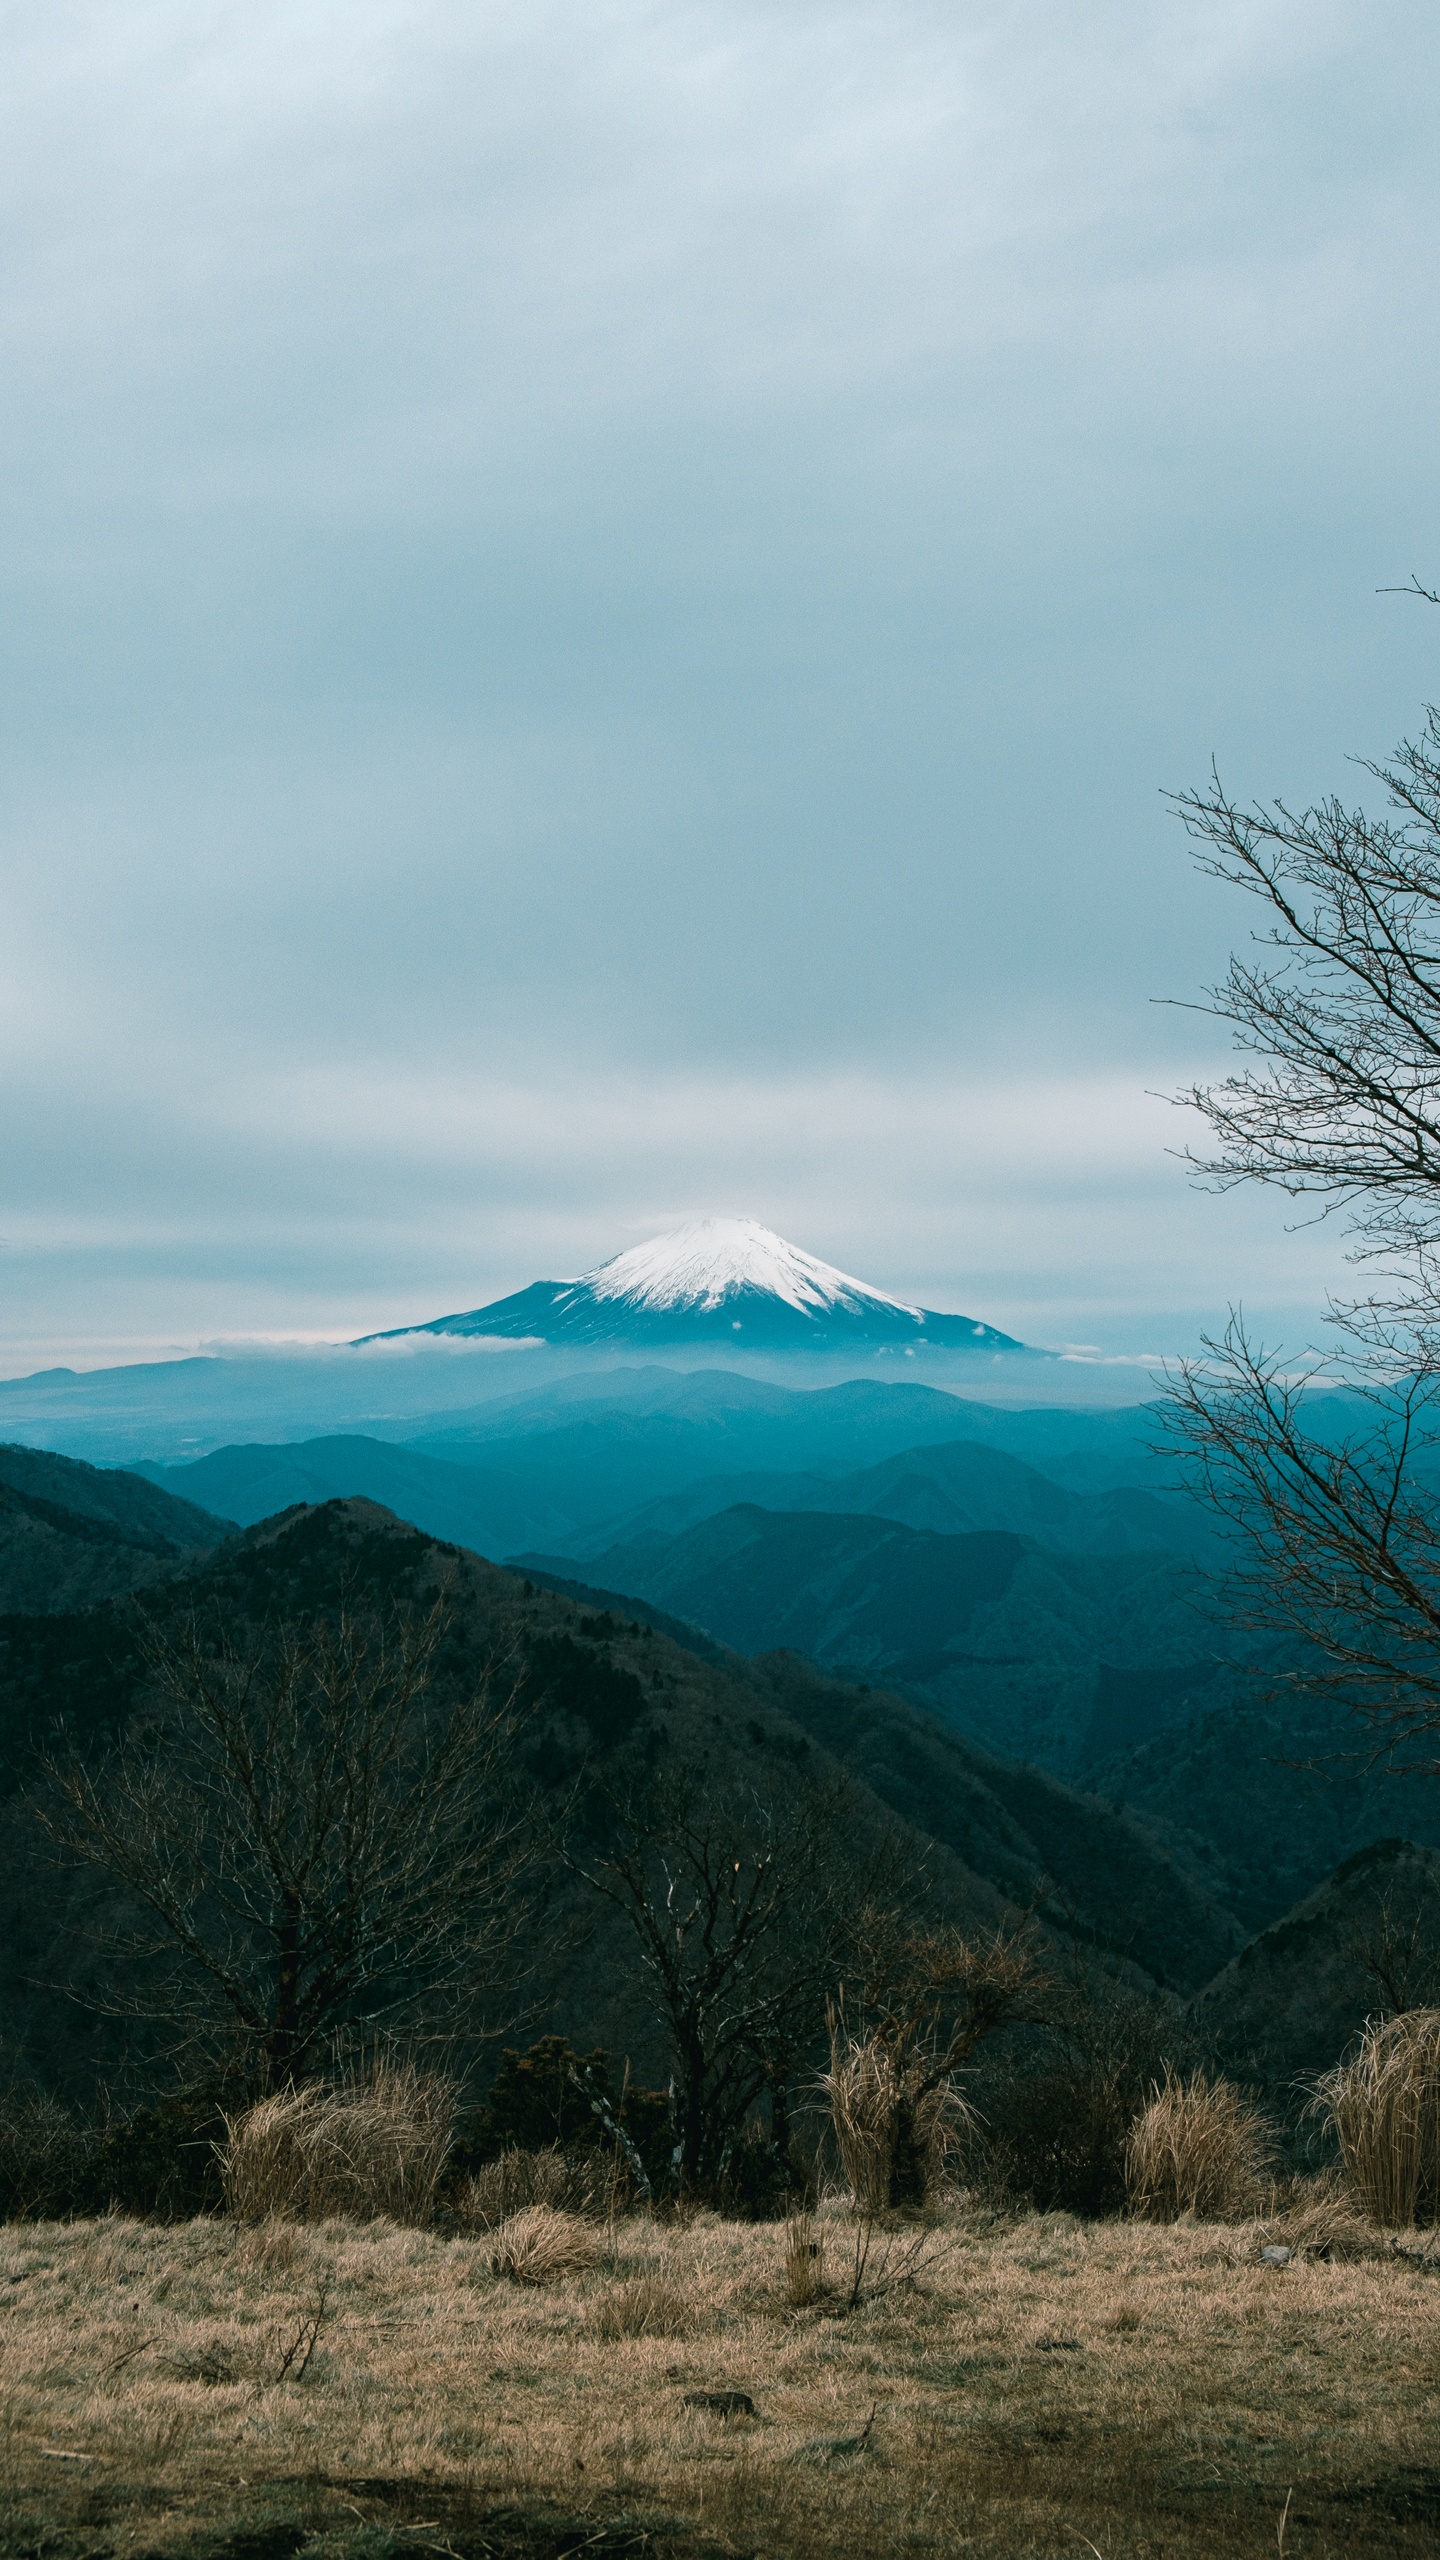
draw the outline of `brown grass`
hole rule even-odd
[[[1352,2197],[1361,2210],[1380,2223],[1397,2229],[1440,2221],[1440,2009],[1411,2011],[1368,2027],[1353,2058],[1326,2075],[1316,2089],[1316,2105],[1335,2131]]]
[[[609,2153],[592,2146],[569,2151],[557,2145],[535,2150],[511,2148],[485,2164],[466,2183],[455,2205],[460,2221],[477,2230],[492,2229],[523,2208],[542,2205],[587,2217],[610,2218],[617,2208],[626,2210],[633,2200],[630,2177]]]
[[[813,2560],[892,2552],[909,2560],[1055,2560],[1090,2547],[1112,2560],[1272,2560],[1288,2492],[1287,2560],[1431,2560],[1440,2492],[1435,2449],[1437,2278],[1409,2260],[1239,2259],[1235,2227],[952,2212],[936,2228],[944,2259],[843,2317],[839,2281],[807,2309],[789,2304],[783,2227],[696,2219],[684,2230],[632,2220],[585,2238],[603,2257],[537,2287],[496,2281],[490,2236],[447,2236],[386,2223],[23,2224],[0,2231],[0,2456],[8,2549],[63,2560],[132,2549],[176,2560],[238,2533],[291,2527],[331,2560],[422,2550],[519,2552],[517,2513],[532,2520],[529,2560],[577,2550],[683,2556],[753,2553]],[[605,2315],[618,2296],[659,2301],[679,2303],[680,2325]],[[849,2219],[831,2210],[815,2217],[839,2272],[851,2243]],[[311,2325],[323,2292],[326,2310],[304,2379],[282,2355]],[[754,2417],[703,2401],[744,2393]],[[548,2540],[534,2518],[565,2518]]]
[[[581,2218],[544,2205],[526,2207],[499,2226],[489,2264],[494,2275],[512,2283],[536,2286],[589,2269],[601,2253],[596,2231]]]
[[[807,2308],[824,2289],[824,2228],[810,2213],[798,2213],[785,2224],[785,2270],[787,2299],[793,2309]]]
[[[1224,2079],[1209,2080],[1202,2071],[1183,2079],[1167,2068],[1163,2082],[1136,2119],[1127,2138],[1125,2158],[1127,2199],[1132,2213],[1165,2223],[1187,2214],[1210,2221],[1235,2221],[1254,2214],[1260,2205],[1275,2147],[1273,2134],[1265,2119]]]
[[[928,2192],[940,2186],[973,2116],[958,2092],[948,2081],[927,2090],[878,2034],[846,2038],[832,2036],[830,2070],[820,2078],[819,2089],[828,2107],[838,2149],[857,2211],[871,2215],[884,2212],[890,2204],[899,2125],[905,2108],[911,2112],[913,2138]]]
[[[279,2216],[316,2221],[341,2216],[355,2221],[379,2216],[418,2224],[428,2218],[453,2135],[457,2094],[449,2080],[402,2063],[380,2062],[359,2079],[335,2085],[308,2084],[272,2095],[226,2124],[227,2137],[219,2158],[228,2209],[242,2221],[259,2222]]]
[[[595,2326],[601,2339],[676,2337],[692,2333],[697,2325],[697,2309],[692,2292],[666,2268],[649,2269],[616,2286],[601,2302]]]

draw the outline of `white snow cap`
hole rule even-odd
[[[742,1292],[757,1292],[780,1299],[806,1315],[837,1309],[858,1312],[877,1305],[919,1318],[920,1313],[798,1249],[752,1219],[706,1219],[625,1250],[583,1277],[582,1284],[599,1299],[622,1299],[645,1309],[714,1308]]]

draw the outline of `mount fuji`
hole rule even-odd
[[[907,1305],[800,1250],[752,1219],[706,1219],[622,1252],[578,1279],[543,1281],[483,1307],[365,1338],[374,1341],[430,1334],[596,1348],[722,1345],[736,1351],[901,1351],[927,1347],[983,1355],[1025,1353],[1026,1346],[977,1319]]]

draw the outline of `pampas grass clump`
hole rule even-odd
[[[1414,2010],[1368,2026],[1352,2059],[1331,2071],[1317,2085],[1314,2104],[1336,2133],[1349,2189],[1357,2205],[1375,2221],[1393,2229],[1440,2221],[1440,2008]]]
[[[415,2225],[427,2220],[453,2136],[456,2091],[447,2079],[403,2063],[380,2062],[362,2078],[333,2085],[315,2083],[275,2093],[236,2118],[226,2118],[226,2141],[218,2149],[227,2208],[241,2220],[256,2222],[271,2218],[368,2220],[380,2217]]]
[[[818,2084],[828,2103],[835,2137],[858,2213],[868,2217],[885,2211],[893,2202],[899,2169],[916,2171],[927,2195],[941,2182],[964,2133],[974,2124],[972,2111],[949,2080],[928,2086],[915,2062],[905,2063],[883,2036],[873,2033],[857,2038],[832,2037],[831,2067]]]
[[[577,2216],[539,2204],[514,2213],[498,2230],[490,2267],[495,2275],[516,2284],[538,2285],[592,2267],[600,2253],[598,2238],[591,2226]]]
[[[1185,2080],[1167,2067],[1164,2080],[1132,2125],[1125,2146],[1126,2193],[1132,2213],[1151,2221],[1170,2222],[1187,2213],[1208,2221],[1235,2221],[1257,2211],[1275,2142],[1266,2120],[1247,2104],[1232,2084],[1197,2071]]]

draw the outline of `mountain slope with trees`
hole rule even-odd
[[[518,1774],[550,1822],[574,1799],[597,1840],[612,1817],[603,1810],[679,1769],[704,1770],[706,1787],[779,1802],[798,1786],[845,1787],[846,1816],[835,1859],[859,1872],[891,1836],[902,1843],[917,1905],[990,1927],[1033,1902],[1052,1932],[1177,1980],[1199,1982],[1237,1943],[1233,1923],[1200,1879],[1129,1817],[970,1748],[899,1699],[865,1698],[790,1661],[756,1665],[704,1658],[640,1622],[554,1593],[416,1533],[370,1504],[352,1501],[297,1511],[233,1539],[143,1610],[122,1601],[70,1616],[10,1617],[0,1627],[6,1782],[6,1936],[13,1952],[6,2042],[48,2077],[142,2063],[146,2041],[58,2003],[50,1986],[72,1979],[98,1998],[104,1969],[95,1949],[114,1915],[114,1888],[91,1881],[38,1842],[29,1808],[37,1752],[56,1748],[57,1725],[87,1765],[100,1765],[154,1695],[156,1629],[216,1621],[238,1630],[331,1621],[340,1610],[425,1612],[443,1590],[448,1618],[434,1663],[441,1707],[480,1677],[520,1715]],[[551,1875],[545,1925],[532,1934],[523,2004],[556,2030],[656,2065],[620,1927],[590,1912],[582,1929],[573,1890]],[[494,2025],[508,1996],[500,1982],[473,1994]],[[560,1955],[552,1951],[551,1924],[570,1932]]]
[[[82,1608],[156,1582],[188,1556],[210,1549],[230,1533],[232,1524],[156,1488],[140,1475],[106,1470],[25,1447],[0,1446],[0,1610],[48,1613]]]

